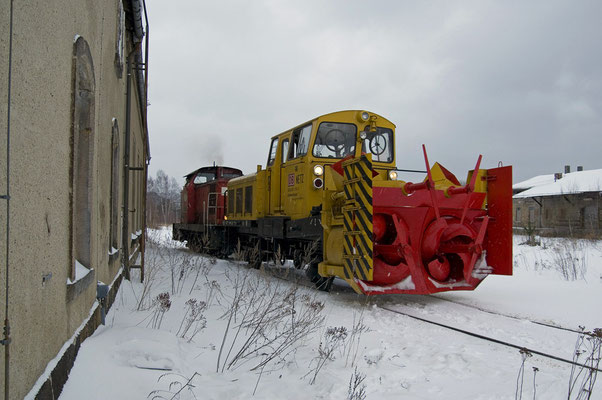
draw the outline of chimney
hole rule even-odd
[[[583,171],[583,166],[577,166],[577,171]]]
[[[565,165],[564,170],[565,168],[564,173],[566,174],[570,173],[570,165]]]
[[[562,173],[555,173],[554,176],[554,180],[555,182],[560,179],[562,179]]]

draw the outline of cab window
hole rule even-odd
[[[277,148],[278,144],[278,138],[274,138],[272,141],[270,148],[269,156],[268,159],[267,166],[269,166],[273,165],[274,161],[275,161]]]
[[[376,132],[369,132],[362,145],[362,153],[372,153],[372,162],[379,162],[388,163],[393,161],[393,133],[391,129],[378,127]],[[368,131],[370,127],[366,127],[366,131]]]
[[[288,158],[289,146],[289,139],[287,138],[282,141],[282,163],[284,163],[286,162]]]
[[[202,184],[216,179],[216,175],[215,172],[200,172],[195,176],[194,180],[194,184]]]
[[[289,155],[289,159],[299,157],[308,153],[309,143],[311,136],[312,125],[311,124],[301,128],[293,131],[292,141],[290,146]]]
[[[338,123],[325,122],[320,124],[313,149],[313,156],[321,158],[343,158],[354,153],[355,148],[357,128],[354,124]]]
[[[223,168],[221,174],[221,178],[226,179],[231,179],[237,177],[242,176],[242,172],[238,170],[234,169],[227,168]]]

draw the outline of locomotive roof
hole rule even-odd
[[[308,124],[309,123],[314,121],[318,119],[323,119],[327,117],[332,117],[352,113],[364,112],[365,111],[372,115],[376,116],[380,119],[385,121],[391,124],[396,127],[391,121],[384,117],[376,113],[370,111],[364,110],[344,110],[340,111],[337,111],[321,115],[297,125],[271,137],[274,138],[295,129],[299,128]]]
[[[202,170],[216,170],[219,168],[225,168],[234,170],[239,171],[242,175],[242,171],[240,169],[228,166],[214,165],[215,166],[211,166],[201,167],[183,176],[188,179],[189,178],[193,175]]]

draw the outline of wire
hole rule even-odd
[[[10,336],[9,313],[9,272],[10,234],[10,149],[11,93],[12,71],[13,14],[13,0],[10,0],[9,40],[8,75],[7,98],[7,111],[6,166],[6,195],[2,197],[6,200],[6,237],[5,260],[5,270],[6,274],[5,285],[5,314],[4,337],[2,343],[5,347],[5,380],[4,385],[5,399],[9,400],[9,352]]]

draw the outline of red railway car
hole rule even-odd
[[[209,166],[200,168],[186,175],[186,182],[181,193],[181,223],[173,224],[173,236],[175,240],[187,241],[190,248],[202,248],[206,251],[219,251],[227,233],[223,228],[223,223],[226,212],[225,194],[227,189],[227,184],[230,179],[243,175],[240,169],[222,166]]]

